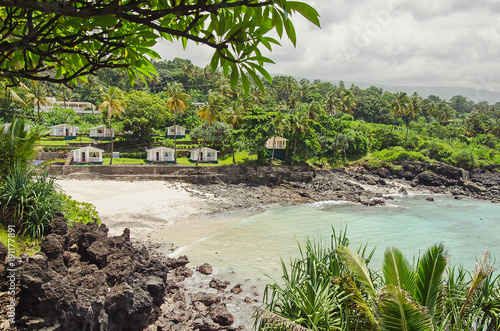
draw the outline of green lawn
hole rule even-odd
[[[257,155],[249,155],[249,152],[245,151],[235,153],[235,159],[237,164],[248,164],[253,163],[257,159]],[[210,166],[229,165],[233,164],[232,154],[227,154],[223,159],[219,158],[218,164],[208,163],[199,163],[200,166]],[[181,165],[193,165],[196,163],[190,161],[189,158],[178,158],[177,163]]]
[[[146,160],[145,159],[125,158],[120,158],[116,159],[113,159],[113,165],[118,164],[148,164]],[[110,158],[103,158],[103,165],[109,165],[110,161]]]

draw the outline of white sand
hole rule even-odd
[[[96,208],[102,221],[110,228],[109,235],[120,235],[124,228],[130,228],[133,240],[140,240],[150,236],[154,233],[166,228],[181,220],[191,220],[205,216],[211,211],[206,209],[206,198],[192,195],[185,190],[186,184],[160,182],[162,181],[138,181],[134,182],[89,180],[58,180],[57,182],[65,193],[78,201],[92,203]]]

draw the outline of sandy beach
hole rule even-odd
[[[65,179],[57,181],[62,191],[76,200],[91,203],[96,207],[102,222],[109,226],[109,235],[120,235],[124,228],[129,228],[131,232],[131,237],[133,241],[168,242],[169,238],[161,238],[169,232],[165,230],[183,220],[182,224],[186,223],[190,224],[196,220],[204,217],[213,211],[207,203],[208,196],[201,193],[186,190],[188,184],[174,183],[168,183],[161,181],[140,181],[132,182],[92,180],[69,180]],[[196,237],[196,233],[191,233],[191,236]]]

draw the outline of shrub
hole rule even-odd
[[[476,164],[476,158],[473,152],[469,149],[462,149],[452,155],[450,160],[453,164],[457,166],[465,169],[469,169],[473,168]]]
[[[372,153],[372,157],[378,158],[383,161],[425,161],[429,159],[420,152],[407,151],[401,147],[392,147],[392,148],[379,151]]]
[[[60,194],[57,193],[54,178],[49,177],[47,171],[45,171],[38,175],[34,166],[19,164],[10,169],[3,179],[5,184],[0,188],[0,202],[1,208],[0,213],[4,222],[11,224],[15,224],[17,232],[24,236],[32,238],[38,238],[44,235],[47,226],[58,212],[62,210],[63,203]]]
[[[97,211],[95,208],[95,206],[89,203],[81,202],[72,199],[71,197],[64,194],[60,194],[64,204],[62,211],[69,226],[70,225],[79,222],[81,222],[85,224],[91,222],[95,222],[100,225],[100,219]]]
[[[443,161],[448,158],[453,154],[453,149],[447,144],[440,142],[435,141],[431,141],[423,145],[425,149],[421,151],[422,153],[430,158],[434,159],[438,161]]]

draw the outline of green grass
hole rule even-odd
[[[4,226],[0,225],[0,241],[9,249],[9,244],[14,246],[15,251],[14,255],[18,256],[22,253],[25,253],[31,256],[39,252],[40,252],[40,240],[34,239],[20,238],[18,235],[14,238],[10,238],[11,240],[9,243],[9,234],[7,230]]]
[[[67,144],[65,140],[48,140],[42,139],[37,141],[37,145],[42,146],[66,146]]]
[[[73,140],[69,140],[70,145],[72,143],[92,143],[94,140],[88,137],[77,137],[77,138]]]
[[[145,159],[125,158],[120,158],[116,159],[113,159],[113,165],[120,164],[147,164],[147,162]],[[103,165],[109,165],[110,161],[110,158],[103,158]]]
[[[243,151],[235,153],[235,157],[236,163],[240,165],[247,164],[251,164],[257,160],[257,155],[251,155],[246,151]],[[233,163],[232,154],[229,154],[224,157],[219,159],[217,164],[211,163],[199,163],[199,166],[211,166],[232,165]],[[193,165],[196,163],[190,161],[188,157],[177,158],[177,163],[180,165]]]

